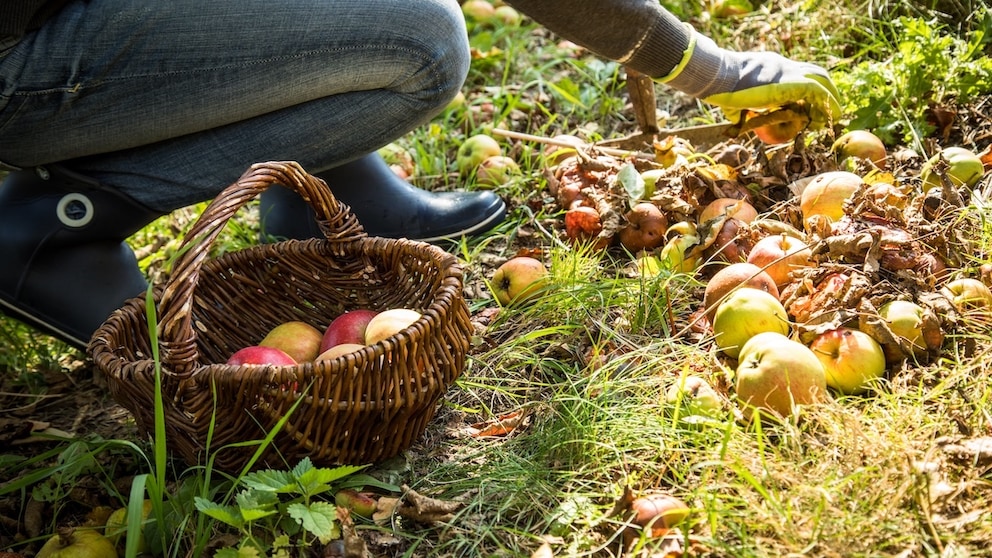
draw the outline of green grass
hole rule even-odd
[[[629,255],[569,245],[561,235],[561,214],[551,201],[537,143],[504,140],[505,150],[522,166],[523,176],[493,188],[510,202],[510,218],[493,233],[450,247],[465,265],[466,298],[475,316],[498,309],[474,337],[466,371],[449,392],[427,435],[402,457],[365,470],[385,486],[408,484],[423,495],[464,504],[450,520],[430,525],[395,517],[380,525],[357,519],[356,529],[376,542],[378,556],[530,556],[545,542],[560,556],[652,555],[663,542],[623,540],[627,517],[613,511],[625,492],[667,491],[683,499],[693,511],[679,531],[682,543],[698,556],[992,556],[992,484],[988,453],[957,451],[962,444],[988,436],[992,425],[992,383],[987,362],[992,345],[985,323],[962,323],[946,340],[938,362],[893,367],[881,389],[866,396],[835,397],[787,423],[748,424],[732,399],[732,370],[713,353],[709,339],[688,327],[703,285],[699,278],[677,273],[645,279],[629,271]],[[697,3],[672,4],[702,30],[735,48],[768,48],[830,66],[848,103],[846,116],[856,118],[861,107],[904,106],[914,110],[875,110],[877,127],[892,126],[891,142],[928,151],[939,143],[920,122],[928,98],[948,105],[990,94],[981,74],[974,91],[939,72],[958,72],[945,47],[964,41],[975,61],[988,49],[989,15],[984,11],[961,26],[949,14],[978,8],[963,1],[942,5],[938,14],[922,3],[770,2],[735,20],[708,18]],[[529,22],[520,27],[469,25],[477,54],[464,90],[467,106],[446,111],[427,126],[397,140],[417,162],[416,184],[437,189],[481,187],[455,172],[454,155],[463,138],[499,127],[546,137],[569,132],[593,141],[636,132],[620,66],[564,47],[543,28]],[[234,547],[252,537],[196,510],[196,499],[229,506],[244,477],[214,471],[209,462],[192,467],[167,460],[164,439],[97,440],[86,437],[54,444],[31,459],[3,455],[4,497],[43,496],[50,509],[46,531],[80,516],[66,496],[72,484],[86,477],[118,504],[149,497],[156,503],[154,537],[164,556],[201,555],[219,539]],[[0,369],[20,393],[41,399],[46,393],[45,373],[75,374],[82,356],[10,320],[0,318]],[[550,271],[550,285],[530,304],[498,308],[486,284],[496,266],[520,250],[538,250]],[[200,205],[160,219],[130,239],[153,283],[165,280],[183,233],[203,209]],[[684,419],[679,404],[666,401],[665,392],[685,374],[703,374],[724,397],[722,413],[702,424]],[[709,108],[659,86],[657,105],[679,125],[720,118]],[[213,250],[219,254],[257,243],[257,217],[251,207],[231,223]],[[470,437],[465,427],[516,411],[527,417],[507,437]],[[965,257],[970,271],[990,262],[988,227],[983,227]],[[919,17],[916,58],[894,56],[897,45],[907,37],[902,17]],[[862,79],[884,68],[901,76],[903,86],[865,88]],[[827,138],[811,135],[808,148],[815,159]],[[125,475],[138,475],[126,490],[114,484]],[[289,532],[267,523],[263,538]],[[985,207],[969,212],[987,224]]]

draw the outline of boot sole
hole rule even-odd
[[[505,204],[500,207],[499,211],[494,213],[486,219],[467,228],[447,234],[430,237],[409,238],[411,240],[430,243],[445,241],[457,242],[460,238],[487,231],[493,228],[504,220],[507,213]]]
[[[4,297],[0,295],[0,313],[8,317],[21,322],[42,332],[58,339],[81,350],[85,350],[88,344],[88,340],[83,340],[78,338],[74,335],[40,319],[24,310]]]

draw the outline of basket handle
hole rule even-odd
[[[191,313],[193,293],[198,281],[201,268],[207,258],[209,249],[226,224],[236,212],[272,185],[279,184],[297,192],[316,211],[317,223],[328,241],[335,243],[348,243],[366,237],[366,233],[348,206],[334,197],[324,181],[306,172],[298,162],[267,162],[253,164],[240,178],[217,195],[185,235],[171,274],[163,290],[159,304],[158,331],[163,368],[180,377],[187,377],[192,374],[197,362],[196,336]]]

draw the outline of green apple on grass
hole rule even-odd
[[[792,416],[801,406],[817,403],[826,397],[826,374],[821,362],[809,347],[778,332],[764,332],[751,337],[741,349],[735,379],[736,396],[746,418],[753,418],[754,409],[780,417]]]
[[[784,336],[789,333],[790,323],[786,310],[778,298],[766,291],[748,287],[744,287],[731,292],[717,308],[712,326],[716,347],[724,354],[732,358],[739,358],[743,347],[750,338],[764,332],[774,332]]]

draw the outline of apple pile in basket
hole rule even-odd
[[[293,365],[305,362],[329,361],[374,344],[401,331],[416,322],[422,316],[418,311],[406,308],[392,308],[387,310],[359,309],[347,311],[332,320],[323,331],[312,325],[301,321],[287,321],[272,328],[258,344],[241,348],[229,357],[227,365]]]

